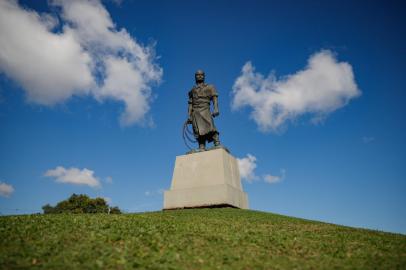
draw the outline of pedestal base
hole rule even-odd
[[[246,193],[242,191],[241,182],[237,162],[233,156],[232,156],[223,149],[215,149],[215,150],[179,156],[176,159],[171,188],[170,190],[164,192],[164,209],[171,209],[188,208],[229,206],[239,208],[248,209],[248,198]]]

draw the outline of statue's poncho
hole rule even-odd
[[[194,134],[196,138],[203,136],[211,135],[218,132],[214,124],[213,118],[211,114],[210,107],[210,103],[214,96],[218,96],[217,92],[213,85],[202,84],[202,85],[195,85],[189,93],[189,99],[188,103],[192,105],[192,110],[191,117],[193,128]],[[212,141],[212,136],[208,136],[207,140]]]

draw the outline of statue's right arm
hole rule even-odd
[[[192,123],[191,122],[192,116],[192,104],[188,104],[188,122]]]
[[[191,123],[192,121],[191,122],[192,116],[192,99],[190,91],[189,93],[188,108],[188,122]]]

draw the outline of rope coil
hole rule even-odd
[[[188,129],[188,120],[186,120],[183,126],[183,134],[182,134],[185,145],[190,149],[188,150],[193,150],[193,148],[188,144],[191,143],[196,143],[197,141],[194,137],[194,135],[192,131]]]

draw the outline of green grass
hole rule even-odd
[[[136,268],[147,269],[318,269],[406,269],[406,236],[369,230],[346,227],[255,211],[232,209],[194,209],[136,214],[110,215],[101,214],[8,216],[0,218],[0,269],[27,268],[76,269],[132,269]]]

